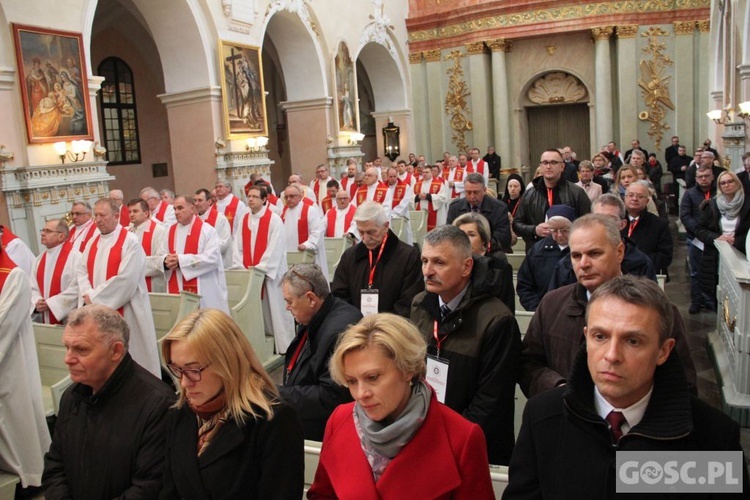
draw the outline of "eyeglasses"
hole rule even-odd
[[[315,291],[315,287],[311,280],[310,280],[304,276],[299,273],[293,267],[289,270],[292,274],[292,275],[307,283],[310,287],[313,294],[317,295]]]
[[[62,231],[52,230],[47,229],[45,228],[46,229],[41,229],[40,232],[44,234],[57,233],[62,233]]]
[[[261,196],[249,194],[247,197],[249,199],[261,199]]]
[[[733,179],[729,179],[720,182],[719,185],[724,186],[731,185],[735,183],[735,180]]]
[[[210,363],[199,368],[195,369],[184,369],[174,364],[170,363],[166,365],[171,374],[178,379],[182,379],[183,375],[189,380],[193,382],[197,382],[201,381],[202,376],[202,372],[210,366]]]
[[[561,165],[563,162],[555,160],[550,161],[546,160],[542,160],[539,165],[546,166],[550,165],[554,167],[555,166]]]
[[[633,193],[628,193],[624,196],[627,198],[632,199],[638,199],[640,200],[645,199],[648,197],[647,196],[639,194]]]
[[[71,215],[76,216],[80,216],[85,215],[89,212],[77,212],[73,211],[75,212],[71,212]]]
[[[570,233],[570,229],[558,229],[550,228],[550,232],[554,234],[568,234]]]
[[[696,178],[699,179],[707,179],[711,177],[713,175],[711,174],[707,174],[703,175],[697,175]]]

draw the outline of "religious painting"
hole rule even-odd
[[[220,68],[223,98],[223,109],[226,132],[229,138],[238,138],[252,136],[267,136],[267,122],[260,48],[238,44],[233,42],[220,41]]]
[[[43,143],[78,140],[93,140],[92,122],[82,34],[12,24],[22,101],[28,139],[29,143]]]
[[[356,93],[354,65],[346,45],[342,40],[339,45],[337,53],[335,57],[335,72],[337,95],[337,110],[339,126],[339,131],[352,131],[356,132],[358,129],[357,122],[358,110]]]

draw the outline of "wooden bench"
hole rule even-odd
[[[20,478],[14,474],[10,473],[11,472],[0,471],[0,500],[14,500],[15,496],[16,485],[20,482]]]
[[[229,270],[225,271],[228,294],[228,301],[232,318],[239,326],[253,347],[260,361],[269,372],[278,365],[282,357],[274,354],[274,337],[265,333],[261,296],[265,277],[265,273],[252,267],[245,270]]]
[[[64,361],[65,357],[65,348],[62,342],[63,327],[59,325],[53,325],[34,323],[33,327],[42,387],[42,393],[45,416],[52,416],[57,414],[62,393],[72,384],[69,374],[69,370]]]
[[[409,215],[414,243],[414,245],[421,249],[423,242],[423,240],[427,232],[427,212],[425,211],[410,210]]]
[[[411,222],[406,220],[402,217],[395,217],[390,220],[390,229],[400,240],[405,241],[406,234],[405,231],[406,225]]]
[[[157,343],[160,343],[164,336],[166,336],[177,323],[189,314],[200,308],[200,304],[201,296],[188,291],[183,291],[179,294],[157,293],[153,292],[149,293],[149,297],[154,323]]]
[[[341,256],[346,249],[352,246],[353,242],[352,238],[348,236],[338,237],[339,238],[327,237],[324,238],[325,242],[326,256],[329,273],[328,281],[333,281],[333,277],[336,269],[340,261]]]
[[[305,263],[314,263],[315,257],[315,253],[309,250],[302,251],[287,251],[287,260],[288,266],[290,269],[293,265]]]

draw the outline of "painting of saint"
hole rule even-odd
[[[227,131],[230,138],[235,138],[239,135],[267,135],[267,127],[265,99],[260,49],[222,41],[220,45],[221,55],[221,68],[224,112]]]
[[[347,47],[345,43],[341,41],[335,59],[335,69],[339,125],[339,130],[344,131],[358,131],[357,121],[358,111],[356,92],[354,66]]]

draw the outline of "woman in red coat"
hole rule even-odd
[[[425,382],[425,342],[416,328],[406,320],[393,314],[379,314],[366,317],[343,333],[331,358],[331,375],[334,381],[348,387],[355,402],[339,406],[328,420],[323,441],[319,464],[307,498],[334,498],[363,500],[385,498],[463,498],[475,500],[494,499],[489,471],[485,440],[481,428],[438,402],[434,392]]]

